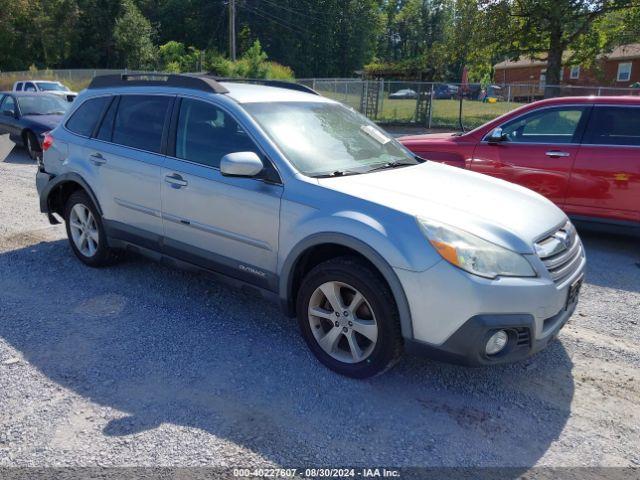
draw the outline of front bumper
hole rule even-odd
[[[396,269],[396,273],[405,291],[410,306],[413,334],[412,338],[405,338],[406,349],[442,360],[469,365],[482,365],[508,362],[524,358],[544,348],[556,335],[576,309],[577,297],[568,303],[569,291],[584,275],[586,260],[583,255],[579,267],[570,277],[557,284],[543,272],[536,278],[499,278],[492,280],[481,278],[467,273],[443,261],[423,273]],[[490,334],[502,329],[506,330],[509,336],[508,348],[496,355],[488,356],[483,352]]]
[[[535,330],[535,318],[530,315],[479,315],[471,318],[443,344],[437,347],[426,343],[414,340],[405,340],[405,348],[407,352],[424,356],[437,360],[469,366],[478,366],[512,362],[526,358],[543,349],[554,339],[576,309],[577,301],[547,321],[553,325],[548,335],[538,339],[532,339],[531,332]],[[506,330],[509,335],[509,340],[505,349],[496,355],[488,356],[484,353],[484,348],[489,337],[498,330]]]

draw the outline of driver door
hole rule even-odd
[[[510,121],[502,126],[504,141],[491,143],[485,138],[476,148],[469,169],[521,185],[543,195],[558,205],[564,205],[572,167],[579,150],[579,146],[589,112],[591,106],[579,105],[544,108],[525,114]]]
[[[277,285],[276,273],[280,204],[283,188],[282,184],[273,180],[273,167],[257,146],[230,114],[214,104],[199,100],[183,98],[174,110],[168,153],[162,173],[162,213],[165,239],[164,244],[165,253],[183,260],[274,291]],[[254,178],[224,177],[219,168],[221,158],[231,152],[254,151],[265,164],[265,175]]]

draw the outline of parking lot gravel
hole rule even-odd
[[[322,367],[307,350],[294,321],[282,315],[277,306],[249,292],[235,290],[205,275],[176,270],[133,256],[108,269],[89,269],[73,257],[61,226],[51,227],[40,212],[34,184],[36,166],[5,138],[0,138],[0,466],[373,466],[508,466],[526,469],[533,466],[640,466],[640,239],[583,233],[589,264],[586,284],[576,313],[554,343],[533,358],[512,365],[472,369],[407,356],[385,375],[364,382],[343,378]]]

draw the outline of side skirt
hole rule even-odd
[[[270,272],[264,272],[257,268],[245,266],[231,259],[184,244],[174,241],[167,242],[163,237],[116,222],[104,220],[105,228],[109,244],[113,248],[121,249],[136,253],[168,266],[189,271],[203,272],[232,287],[257,293],[269,300],[279,302],[279,297],[277,293],[278,276]],[[261,272],[260,276],[252,272]]]

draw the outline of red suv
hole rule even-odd
[[[400,139],[403,144],[421,157],[483,173],[522,185],[544,195],[563,209],[576,221],[631,227],[635,230],[640,229],[640,97],[567,97],[544,100],[523,106],[465,134],[433,134],[404,137]]]

